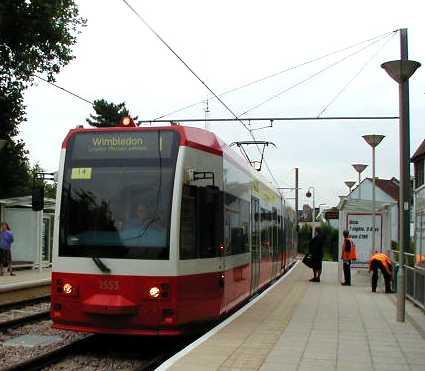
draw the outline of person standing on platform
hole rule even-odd
[[[11,250],[11,246],[14,240],[13,234],[8,224],[3,221],[0,225],[0,245],[1,253],[3,260],[1,263],[0,275],[3,275],[3,265],[8,267],[10,275],[14,276],[12,265]]]
[[[351,286],[351,262],[357,259],[356,251],[356,247],[354,242],[349,235],[349,231],[345,230],[344,229],[343,234],[344,238],[342,246],[342,251],[341,258],[343,262],[344,283],[343,281],[342,286]]]
[[[312,264],[312,268],[314,277],[308,281],[315,282],[320,282],[320,277],[322,272],[322,268],[323,250],[324,240],[322,232],[319,227],[315,229],[315,234],[314,238],[310,241],[309,248],[309,253],[311,256]]]
[[[369,272],[372,272],[371,284],[372,286],[372,292],[376,292],[377,285],[378,279],[378,269],[381,270],[385,283],[385,293],[392,293],[391,286],[392,277],[393,273],[393,265],[391,260],[388,256],[383,253],[376,252],[373,256],[370,257],[369,262]]]

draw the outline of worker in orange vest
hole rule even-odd
[[[342,246],[342,251],[341,258],[343,262],[344,281],[341,285],[347,286],[351,286],[351,261],[357,260],[356,247],[354,242],[349,235],[349,231],[345,230],[344,229],[343,234],[344,238]]]
[[[384,278],[385,284],[385,293],[392,293],[391,286],[392,277],[393,273],[393,265],[391,259],[383,253],[374,252],[376,253],[370,257],[369,262],[369,272],[373,271],[371,280],[372,288],[372,292],[376,292],[378,277],[378,268],[382,273]]]

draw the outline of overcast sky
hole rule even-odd
[[[425,47],[423,40],[425,29],[419,1],[305,1],[188,1],[144,1],[128,0],[155,30],[217,94],[399,28],[409,28],[409,58],[424,63]],[[74,53],[77,58],[56,77],[58,84],[90,100],[104,98],[115,103],[124,101],[132,114],[148,120],[211,97],[207,90],[120,0],[77,1],[82,16],[88,19],[88,25],[79,36]],[[317,116],[354,77],[358,75],[321,116],[398,116],[398,87],[379,66],[382,62],[399,58],[399,33],[393,37],[387,37],[351,57],[356,52],[369,44],[362,44],[357,47],[287,72],[265,81],[223,96],[223,100],[237,115],[323,70],[320,74],[242,116],[249,117]],[[380,120],[376,121],[303,121],[275,122],[272,128],[253,131],[256,139],[273,141],[278,148],[266,150],[266,160],[274,176],[282,187],[294,186],[294,167],[300,168],[300,208],[304,202],[312,203],[303,196],[310,185],[316,188],[316,204],[337,205],[338,196],[348,193],[344,181],[358,179],[351,163],[371,163],[371,149],[360,136],[373,133],[387,136],[377,149],[376,164],[377,176],[384,178],[399,177],[398,120]],[[92,111],[92,106],[40,81],[26,92],[27,120],[21,127],[21,135],[30,152],[31,164],[38,163],[47,171],[57,171],[61,143],[69,129],[83,123]],[[411,128],[411,151],[412,155],[425,136],[425,71],[422,66],[410,80]],[[209,123],[209,129],[216,133],[226,142],[251,139],[247,130],[239,123]],[[189,109],[164,118],[205,118],[205,104],[199,104]],[[209,101],[209,118],[230,117],[229,113],[217,102]],[[252,122],[252,128],[268,124]],[[371,176],[371,164],[363,174]],[[267,171],[263,171],[264,176],[271,179]],[[293,197],[293,193],[287,192],[287,197]],[[339,61],[333,68],[325,69]]]

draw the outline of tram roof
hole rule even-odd
[[[238,165],[247,171],[253,176],[275,192],[278,193],[274,186],[263,176],[251,166],[237,153],[232,149],[220,138],[216,134],[205,129],[175,124],[167,126],[139,127],[124,127],[92,128],[77,128],[70,130],[64,141],[63,140],[62,148],[67,148],[69,140],[77,133],[94,132],[111,132],[109,133],[119,132],[158,131],[176,131],[181,135],[180,145],[198,149],[210,153],[221,156],[225,155]]]

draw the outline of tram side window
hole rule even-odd
[[[221,194],[218,188],[213,186],[199,187],[188,185],[184,185],[182,199],[180,229],[180,259],[206,258],[218,256],[218,247],[222,242],[223,229],[222,224],[222,201]]]
[[[283,220],[282,215],[279,214],[278,217],[278,241],[279,251],[282,251],[284,243],[283,242],[283,232],[284,234],[283,227]]]
[[[278,253],[278,226],[277,221],[278,223],[278,218],[277,209],[273,207],[272,209],[273,227],[272,226],[273,232],[273,253],[274,259],[277,259]]]
[[[225,224],[226,232],[225,236],[226,246],[225,255],[234,255],[249,252],[249,240],[248,235],[250,228],[250,203],[231,194],[225,194]]]
[[[199,241],[199,256],[202,258],[216,257],[219,251],[219,246],[223,241],[223,207],[222,192],[219,191],[218,187],[212,186],[198,188],[198,199]]]
[[[261,208],[261,243],[262,247],[261,252],[262,257],[268,257],[270,256],[272,251],[271,226],[271,213],[268,209]]]
[[[182,202],[181,207],[180,230],[180,258],[183,259],[197,258],[196,239],[196,187],[184,185],[183,188]]]

